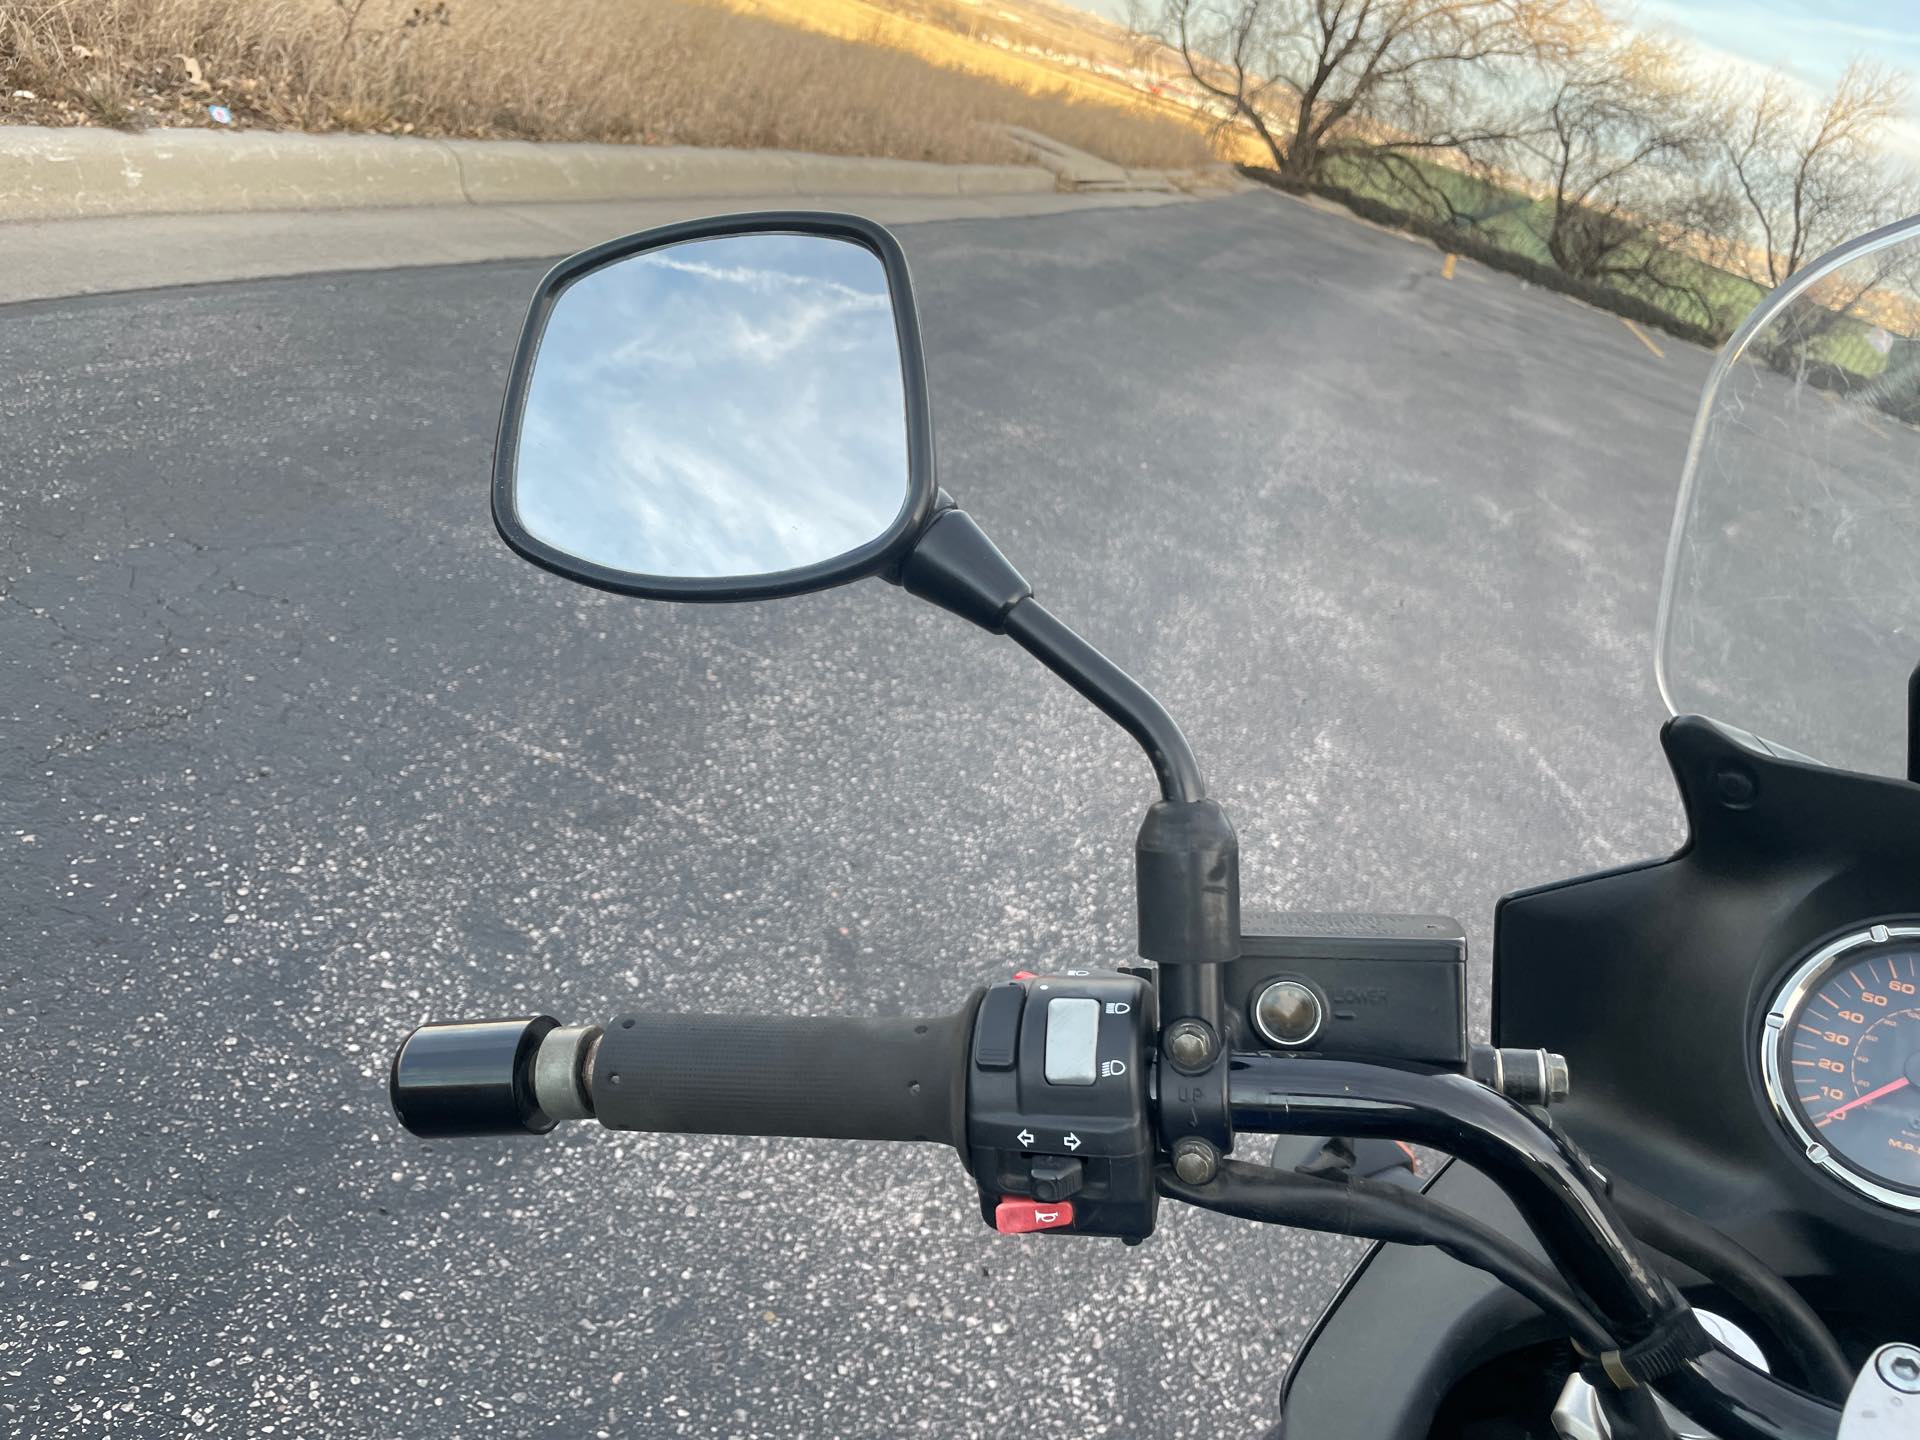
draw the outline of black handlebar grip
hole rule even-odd
[[[591,1084],[595,1115],[608,1129],[899,1141],[964,1142],[966,1077],[974,1015],[984,991],[976,991],[956,1014],[927,1018],[788,1017],[675,1014],[618,1017],[607,1025],[593,1060]]]

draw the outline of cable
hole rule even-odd
[[[1611,1198],[1634,1235],[1650,1247],[1691,1268],[1748,1310],[1785,1348],[1803,1380],[1821,1397],[1843,1404],[1853,1385],[1853,1372],[1831,1332],[1794,1289],[1744,1247],[1681,1208],[1621,1178],[1612,1179]]]
[[[1617,1341],[1559,1276],[1494,1229],[1426,1196],[1377,1181],[1322,1179],[1226,1160],[1214,1180],[1205,1185],[1187,1185],[1166,1166],[1158,1174],[1161,1193],[1195,1206],[1245,1219],[1404,1244],[1433,1246],[1465,1264],[1490,1273],[1568,1327],[1575,1340],[1596,1353],[1615,1348]]]

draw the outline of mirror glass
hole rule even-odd
[[[882,259],[861,244],[819,234],[748,234],[690,241],[632,255],[584,274],[554,301],[529,378],[511,479],[517,519],[532,536],[577,559],[631,575],[672,580],[758,577],[829,563],[886,536],[907,506],[911,493],[905,389],[890,288]]]

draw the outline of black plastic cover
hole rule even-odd
[[[1321,1317],[1290,1366],[1282,1386],[1280,1425],[1268,1440],[1428,1440],[1439,1407],[1455,1384],[1493,1356],[1561,1333],[1542,1312],[1491,1277],[1430,1247],[1375,1245]],[[1427,1190],[1434,1199],[1497,1227],[1537,1257],[1544,1258],[1525,1223],[1499,1190],[1481,1174],[1455,1161],[1444,1167]]]
[[[1001,633],[1008,612],[1032,594],[1031,587],[965,510],[948,509],[936,514],[899,565],[899,582],[911,594],[946,608],[990,632]]]
[[[1862,1284],[1859,1277],[1909,1272],[1920,1243],[1920,1217],[1876,1204],[1817,1169],[1770,1110],[1758,1065],[1765,1015],[1783,980],[1803,956],[1836,934],[1920,915],[1920,787],[1900,778],[1847,772],[1777,755],[1743,735],[1697,716],[1671,720],[1661,736],[1689,818],[1689,842],[1670,858],[1508,895],[1496,909],[1492,1031],[1495,1044],[1546,1048],[1566,1055],[1574,1085],[1554,1117],[1604,1168],[1662,1196],[1720,1229],[1802,1290],[1836,1328],[1868,1335],[1920,1332],[1920,1304],[1911,1287]]]
[[[1250,1008],[1266,986],[1279,979],[1302,979],[1323,998],[1327,1021],[1311,1042],[1287,1053],[1414,1062],[1462,1070],[1468,1063],[1467,942],[1460,923],[1442,915],[1249,911],[1250,933],[1242,937],[1242,957],[1227,968],[1226,1002],[1235,1049],[1274,1049],[1253,1024]]]
[[[1219,963],[1234,959],[1241,951],[1238,838],[1223,808],[1213,800],[1161,801],[1150,806],[1136,840],[1136,878],[1140,955],[1161,964]]]

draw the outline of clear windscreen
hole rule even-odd
[[[1881,773],[1905,772],[1907,677],[1920,662],[1920,341],[1920,218],[1864,236],[1800,272],[1762,304],[1723,349],[1709,377],[1690,445],[1661,600],[1657,669],[1662,694],[1672,712],[1703,714],[1830,765]]]

